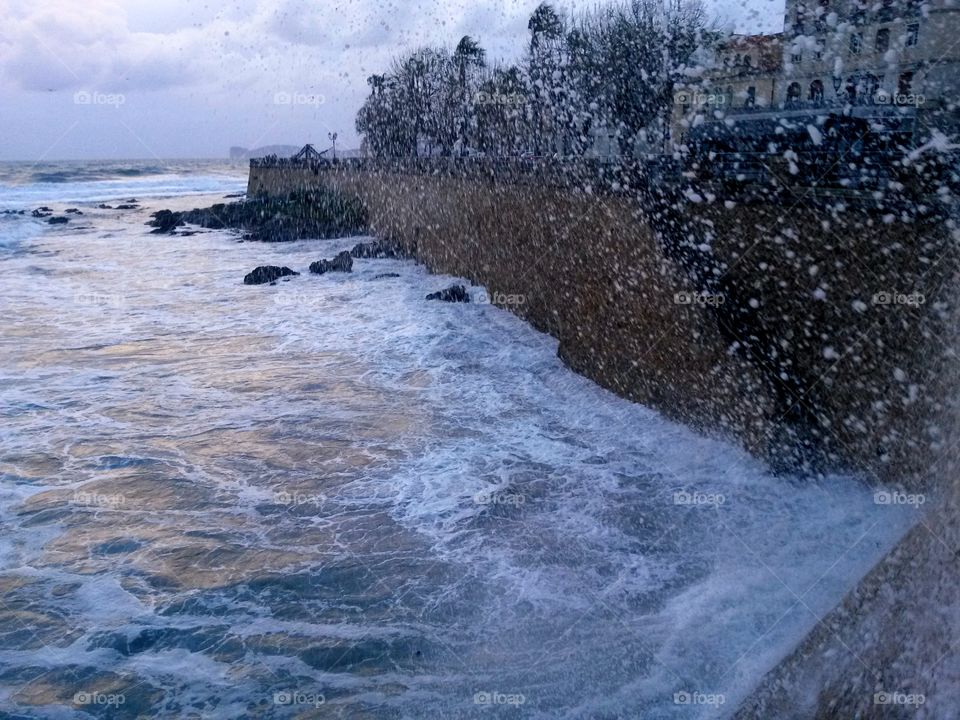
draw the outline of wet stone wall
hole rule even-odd
[[[360,197],[368,208],[372,233],[399,243],[432,271],[462,276],[486,288],[491,299],[559,340],[559,355],[572,368],[613,391],[705,431],[734,438],[752,452],[784,466],[817,469],[842,467],[863,473],[876,482],[926,488],[949,443],[940,424],[953,355],[943,339],[956,268],[953,232],[937,209],[896,199],[783,192],[774,197],[669,191],[648,177],[609,178],[609,169],[585,164],[571,172],[549,167],[540,171],[477,165],[467,172],[365,162],[327,165],[320,168],[252,168],[248,193],[282,194],[323,184]]]

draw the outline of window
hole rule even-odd
[[[745,55],[743,58],[743,63],[746,68],[748,68],[752,67],[752,59],[750,55]]]
[[[823,83],[819,80],[814,80],[810,85],[808,99],[813,102],[818,103],[822,102],[824,98],[824,88]]]
[[[868,4],[862,0],[857,0],[853,9],[852,17],[854,24],[862,24],[866,23]]]
[[[884,53],[889,49],[890,43],[890,30],[887,28],[881,28],[876,32],[875,49],[877,53]]]
[[[919,23],[908,24],[905,45],[911,47],[918,45]]]
[[[880,22],[887,22],[894,19],[896,15],[896,12],[893,0],[882,0],[882,6],[878,11],[875,18]]]
[[[861,53],[863,44],[863,37],[862,33],[855,33],[850,36],[849,47],[849,51],[851,55],[858,55]]]
[[[787,93],[787,104],[789,105],[797,103],[800,101],[801,93],[801,87],[798,82],[793,82],[788,86]]]
[[[792,63],[798,63],[802,62],[802,53],[793,53],[790,58]]]
[[[907,72],[900,75],[898,81],[898,95],[904,96],[912,94],[912,88],[914,76],[914,72]]]
[[[744,104],[745,107],[751,107],[755,106],[756,102],[756,87],[750,85],[747,90],[746,98]]]
[[[851,77],[846,80],[845,91],[847,98],[847,102],[851,103],[855,103],[857,98],[857,92],[858,78]]]

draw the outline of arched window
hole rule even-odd
[[[799,102],[801,97],[801,88],[800,84],[796,82],[792,82],[788,87],[787,92],[787,104],[794,104]]]
[[[847,79],[845,90],[847,97],[847,101],[852,104],[856,102],[858,90],[859,78],[858,76],[852,76]]]
[[[819,103],[824,100],[824,88],[823,83],[819,80],[813,80],[809,87],[809,92],[808,99],[813,102]]]

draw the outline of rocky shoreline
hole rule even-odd
[[[154,228],[153,234],[173,234],[180,228],[190,225],[206,229],[234,229],[242,232],[244,240],[267,242],[281,242],[312,238],[327,239],[365,234],[367,225],[367,215],[363,204],[356,198],[347,196],[334,191],[311,190],[305,192],[291,193],[283,199],[254,198],[235,202],[214,204],[210,207],[185,211],[161,210],[152,214],[152,220],[146,224]]]
[[[154,227],[153,234],[172,234],[189,224],[208,229],[230,229],[242,231],[244,240],[267,242],[281,242],[302,239],[327,239],[333,237],[347,237],[367,232],[366,211],[359,199],[350,199],[332,192],[313,191],[304,193],[292,193],[285,199],[258,199],[215,205],[208,208],[185,211],[160,210],[154,213],[147,225]],[[352,273],[354,259],[383,259],[415,257],[398,243],[384,239],[358,243],[349,251],[339,252],[333,259],[321,259],[309,264],[309,274],[322,275],[333,272]],[[281,280],[285,282],[302,274],[286,266],[263,265],[255,268],[242,279],[245,285],[275,285]],[[468,303],[472,300],[465,286],[457,284],[429,294],[424,299],[455,303]],[[377,279],[397,276],[390,273],[383,273]]]

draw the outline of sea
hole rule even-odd
[[[150,161],[0,163],[0,718],[485,718],[690,720],[729,717],[747,694],[915,523],[917,510],[878,501],[878,489],[853,473],[814,477],[777,473],[723,437],[704,435],[610,393],[568,369],[557,357],[557,341],[490,303],[426,302],[425,295],[460,281],[481,301],[485,291],[465,280],[432,274],[413,260],[356,260],[352,272],[310,276],[306,267],[367,237],[256,244],[227,229],[155,236],[146,223],[157,209],[207,206],[246,190],[246,167],[227,161]],[[267,263],[288,266],[302,274],[271,286],[244,286],[243,275]],[[56,226],[30,213],[43,205],[70,221]]]

